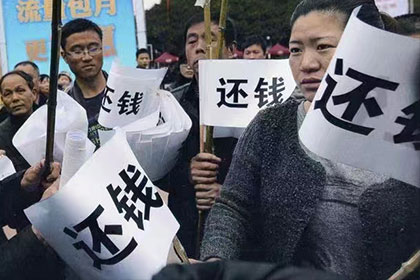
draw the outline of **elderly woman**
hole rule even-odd
[[[320,158],[310,152],[299,142],[298,131],[331,60],[352,10],[359,5],[365,5],[358,17],[369,24],[382,28],[383,24],[373,0],[303,0],[297,7],[291,19],[292,31],[290,41],[290,65],[295,79],[306,99],[300,103],[293,101],[268,109],[259,114],[249,126],[237,145],[230,170],[222,189],[221,197],[216,203],[208,218],[201,250],[201,258],[205,260],[211,258],[252,260],[274,262],[285,265],[300,265],[337,273],[351,279],[385,279],[394,273],[420,246],[420,191],[414,187],[384,176]]]

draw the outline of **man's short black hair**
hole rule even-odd
[[[102,41],[103,35],[101,28],[95,23],[89,20],[81,18],[77,19],[75,19],[70,21],[63,26],[62,30],[61,41],[61,45],[62,49],[65,49],[66,41],[68,37],[75,33],[79,33],[87,31],[93,31],[97,33]]]
[[[38,66],[34,62],[27,60],[29,61],[22,61],[18,63],[14,66],[14,70],[15,69],[20,66],[30,65],[37,73],[39,77],[40,75],[40,71]]]
[[[149,51],[145,48],[141,48],[137,50],[136,53],[136,58],[141,54],[145,53],[149,55],[150,58],[150,56]]]
[[[225,36],[225,42],[227,47],[229,47],[233,44],[236,43],[236,30],[235,25],[233,20],[229,18],[228,17],[226,21]],[[187,21],[184,32],[184,43],[186,42],[186,38],[187,34],[189,28],[197,24],[204,22],[204,15],[201,13],[193,16]],[[219,17],[215,17],[211,20],[214,24],[218,25],[219,23]]]
[[[1,77],[0,82],[0,90],[2,93],[2,89],[1,87],[3,83],[5,78],[11,75],[17,75],[23,78],[26,82],[29,88],[32,90],[34,89],[34,85],[33,78],[28,74],[22,71],[18,70],[14,70],[14,71],[9,72]]]
[[[401,33],[404,35],[411,35],[415,34],[420,33],[420,14],[408,14],[400,16],[394,18],[399,22],[401,29]]]
[[[266,52],[267,46],[266,40],[261,36],[257,35],[253,35],[246,38],[241,47],[243,47],[240,49],[244,50],[249,47],[253,45],[257,45],[261,47],[264,53]]]

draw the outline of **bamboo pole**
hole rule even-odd
[[[177,236],[175,236],[175,238],[173,240],[173,244],[174,250],[176,254],[182,262],[184,264],[190,264],[190,262],[185,250],[182,245]]]
[[[225,46],[225,35],[226,25],[228,10],[228,0],[222,0],[221,4],[221,8],[219,22],[219,32],[218,34],[216,59],[220,59],[223,57],[223,53]],[[206,126],[206,139],[204,149],[205,152],[210,153],[214,153],[213,137],[214,127],[210,126]]]
[[[228,0],[222,0],[221,4],[221,8],[219,22],[219,29],[217,45],[216,51],[216,59],[219,59],[223,57],[223,51],[225,47],[225,35],[226,23],[228,11]],[[207,48],[206,49],[206,53],[208,60],[213,58],[212,54],[213,52],[212,46],[211,23],[210,0],[207,0],[204,8],[205,30],[205,36]],[[205,136],[206,140],[204,142],[204,128],[200,127],[200,152],[214,153],[213,134],[214,130],[214,126],[205,126],[206,135]],[[198,227],[196,241],[196,257],[199,258],[199,251],[201,243],[201,236],[203,231],[206,213],[202,211],[199,211]]]
[[[401,268],[392,276],[387,280],[400,280],[404,279],[417,269],[419,269],[420,267],[420,250],[416,252],[416,253],[411,259],[406,262],[402,264]]]
[[[51,165],[53,161],[54,135],[55,131],[55,119],[56,115],[57,95],[57,89],[58,75],[60,52],[61,31],[62,27],[61,16],[61,0],[54,0],[53,3],[52,19],[51,28],[52,32],[51,45],[51,53],[50,76],[50,91],[48,101],[47,131],[46,149],[45,164],[44,177],[50,173]]]
[[[206,59],[212,59],[213,48],[212,44],[211,23],[211,9],[210,0],[207,0],[204,6],[204,18],[205,30],[206,52]],[[198,217],[197,229],[196,242],[196,248],[195,257],[198,258],[200,254],[201,238],[204,226],[205,216],[205,212],[199,210]],[[205,135],[204,137],[205,131],[207,136],[209,133],[209,127],[202,125],[200,127],[200,152],[208,152],[212,153],[213,152],[208,150],[208,143],[209,139],[206,135],[206,141],[204,141]]]

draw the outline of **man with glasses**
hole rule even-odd
[[[95,144],[97,148],[100,146],[98,131],[104,129],[98,122],[99,113],[103,97],[105,93],[107,74],[102,69],[103,64],[102,41],[103,36],[102,31],[98,25],[87,19],[75,19],[65,24],[62,29],[61,45],[62,49],[61,55],[75,76],[75,83],[69,88],[68,93],[80,104],[86,109],[89,122],[88,138]]]

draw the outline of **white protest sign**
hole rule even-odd
[[[60,179],[60,188],[63,187],[84,163],[93,153],[93,150],[90,151],[88,150],[90,146],[88,145],[90,141],[86,137],[85,132],[79,131],[68,131],[66,135],[63,157],[62,168]]]
[[[288,60],[199,60],[200,115],[200,124],[213,126],[234,127],[246,127],[254,117],[260,110],[272,105],[286,101],[291,95],[296,86],[295,82],[292,75]]]
[[[190,118],[179,104],[174,96],[169,91],[159,90],[156,93],[160,101],[158,110],[147,116],[123,127],[122,130],[126,132],[128,142],[138,160],[152,181],[160,179],[170,171],[176,163],[177,157],[182,144],[188,136],[192,123]]]
[[[33,166],[39,162],[45,157],[48,111],[47,105],[43,105],[34,112],[16,133],[12,140],[13,144],[26,161]],[[57,100],[54,143],[54,160],[62,162],[66,135],[67,131],[76,130],[83,131],[87,138],[88,124],[87,116],[85,109],[66,93],[62,91],[57,91]],[[90,140],[86,140],[86,147],[87,157],[93,153],[95,147]]]
[[[420,40],[394,34],[370,26],[359,20],[355,15],[358,9],[352,15],[342,36],[338,47],[325,76],[299,132],[301,140],[308,149],[322,157],[356,167],[387,175],[420,188],[420,114],[420,86],[419,82],[420,72]]]
[[[206,4],[206,2],[210,2],[210,0],[196,0],[195,5],[196,6],[198,6],[204,8],[204,7]]]
[[[83,279],[149,279],[165,265],[172,240],[179,227],[177,222],[136,159],[128,144],[122,131],[117,130],[115,136],[96,152],[77,172],[70,180],[63,189],[49,199],[39,202],[24,211],[31,222],[42,234],[48,243],[75,272]]]
[[[121,127],[148,115],[153,112],[158,105],[158,100],[156,93],[166,73],[167,68],[147,70],[121,66],[117,61],[114,61],[111,68],[107,82],[106,92],[100,112],[98,121],[102,126],[112,128],[117,126]]]
[[[376,5],[380,11],[385,12],[391,16],[394,17],[401,15],[408,14],[410,9],[409,8],[409,0],[375,0]]]
[[[16,171],[12,162],[7,156],[3,155],[4,156],[0,156],[0,180],[2,180],[7,177],[15,173],[16,173]]]

